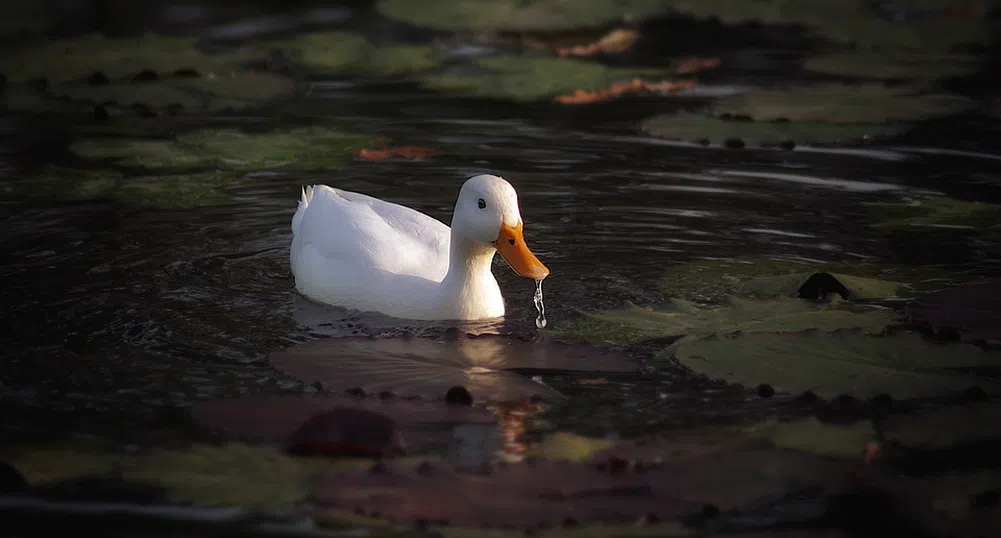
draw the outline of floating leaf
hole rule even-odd
[[[742,296],[757,297],[789,296],[813,299],[822,298],[831,293],[836,293],[846,299],[869,299],[895,297],[901,284],[876,279],[826,272],[816,272],[814,273],[796,273],[780,275],[753,277],[738,284],[737,294]]]
[[[376,149],[362,149],[355,152],[356,157],[365,160],[384,160],[397,157],[408,159],[423,159],[431,157],[440,153],[436,150],[418,146],[400,146],[395,147]]]
[[[344,415],[342,411],[361,410],[384,416],[394,424],[409,451],[420,450],[431,444],[447,442],[451,439],[451,430],[441,427],[463,424],[496,424],[496,415],[480,407],[445,405],[439,403],[397,399],[366,399],[312,395],[291,395],[279,397],[243,397],[205,401],[192,407],[192,417],[199,425],[222,433],[229,439],[249,441],[266,441],[286,443],[291,435],[310,419],[332,410],[341,410],[333,419],[345,418],[343,423],[360,425],[364,429],[366,417]],[[342,438],[350,437],[351,431],[337,430],[337,421],[328,417],[323,427]]]
[[[618,82],[627,82],[637,77],[654,76],[664,72],[652,69],[642,69],[607,67],[598,63],[575,59],[563,58],[505,55],[478,59],[475,63],[479,70],[470,73],[450,72],[427,75],[422,78],[422,84],[432,89],[456,92],[481,97],[512,100],[518,102],[530,102],[550,99],[556,96],[569,94],[578,90],[591,91],[607,88]]]
[[[919,450],[937,450],[986,441],[1001,441],[1001,430],[997,427],[1001,422],[1001,404],[994,402],[982,402],[904,415],[895,415],[887,418],[881,425],[884,438],[888,441]]]
[[[629,303],[622,309],[580,314],[550,329],[551,333],[560,339],[601,344],[619,344],[657,338],[687,335],[691,337],[716,333],[724,334],[739,331],[751,332],[800,331],[809,329],[830,330],[849,328],[861,328],[878,333],[894,321],[894,314],[886,310],[861,309],[845,305],[820,304],[797,298],[782,297],[766,300],[746,300],[727,296],[724,306],[699,308],[684,300],[675,299],[655,308],[642,308]]]
[[[462,0],[458,3],[446,0],[429,0],[418,5],[406,0],[380,0],[376,5],[378,10],[387,17],[416,25],[439,29],[488,31],[497,30],[558,30],[599,26],[626,18],[637,20],[666,12],[671,6],[660,0],[619,0],[615,2],[588,0],[574,2],[572,9],[564,0],[537,0],[530,2],[518,0]]]
[[[123,459],[118,469],[122,479],[135,483],[163,487],[171,501],[205,507],[236,506],[262,510],[280,509],[303,501],[310,497],[310,483],[313,477],[324,472],[364,465],[364,461],[343,460],[335,464],[327,460],[289,457],[274,448],[229,444],[221,446],[195,446],[187,450],[170,450],[156,449]]]
[[[639,363],[625,355],[585,346],[546,341],[530,342],[511,337],[483,335],[461,337],[457,339],[403,338],[364,338],[356,337],[321,339],[272,353],[272,365],[290,376],[307,383],[318,383],[328,390],[337,391],[360,389],[369,394],[389,391],[402,397],[415,396],[441,400],[452,387],[466,387],[476,400],[522,400],[534,397],[560,398],[554,390],[516,374],[512,371],[542,373],[602,372],[615,373],[636,373]]]
[[[679,91],[692,88],[695,84],[695,80],[666,80],[658,82],[649,82],[636,78],[630,81],[616,83],[607,88],[594,91],[590,91],[579,89],[570,94],[555,97],[554,101],[563,104],[586,104],[614,99],[628,93],[675,93]]]
[[[65,83],[50,88],[51,95],[108,106],[113,103],[122,108],[141,106],[153,111],[167,111],[172,114],[237,110],[258,106],[278,98],[293,96],[299,87],[295,80],[274,74],[244,71],[220,73],[214,76],[172,77],[137,83],[125,82],[94,85]]]
[[[672,0],[671,5],[675,10],[701,18],[715,17],[727,24],[741,24],[751,22],[780,25],[797,25],[805,27],[809,32],[835,42],[854,45],[858,48],[899,49],[923,51],[945,50],[964,44],[988,44],[991,26],[982,19],[937,17],[907,20],[890,20],[866,2],[844,2],[836,0],[819,0],[806,3],[795,0],[758,0],[733,3],[726,0]]]
[[[898,51],[855,51],[828,54],[810,58],[804,64],[805,69],[821,73],[860,78],[889,80],[896,79],[937,79],[967,75],[977,71],[979,64],[977,57],[961,54],[935,54]]]
[[[919,335],[910,334],[882,337],[874,337],[852,331],[825,333],[811,331],[797,334],[737,334],[686,341],[667,350],[662,356],[674,356],[682,365],[712,378],[753,387],[766,382],[779,391],[798,394],[809,390],[822,397],[832,397],[844,394],[865,398],[886,394],[899,399],[931,397],[960,392],[976,385],[990,393],[1001,391],[1001,380],[962,374],[963,369],[1001,366],[1001,353],[985,352],[973,346],[961,344],[943,346],[925,342]]]
[[[982,341],[994,344],[1001,343],[1001,279],[991,279],[982,281],[961,284],[920,298],[908,305],[907,310],[909,321],[914,324],[941,330],[955,330],[965,341]]]
[[[217,71],[230,72],[242,62],[249,61],[253,57],[243,52],[219,54],[207,54],[197,50],[194,39],[179,37],[151,36],[136,38],[106,38],[96,35],[45,43],[28,46],[13,45],[0,56],[0,69],[11,81],[25,81],[45,77],[50,83],[87,80],[99,76],[106,81],[130,78],[145,72],[166,76],[181,71],[194,71],[206,76]]]
[[[641,128],[652,135],[690,142],[722,144],[739,148],[749,146],[771,147],[778,146],[790,148],[798,144],[848,143],[870,138],[889,137],[905,131],[906,127],[895,125],[860,124],[839,124],[816,122],[792,122],[752,121],[741,119],[724,118],[692,113],[673,113],[654,116],[643,121]]]
[[[277,48],[285,52],[294,61],[311,71],[321,73],[344,72],[389,75],[422,71],[430,69],[440,64],[440,59],[431,45],[418,45],[410,44],[377,46],[361,35],[347,32],[320,32],[301,35],[286,39],[264,42],[261,46],[271,49]]]
[[[34,487],[41,486],[88,477],[104,475],[110,473],[115,467],[118,455],[103,448],[81,443],[63,443],[54,445],[33,445],[6,447],[0,454],[0,458],[19,473],[28,486]]]
[[[630,49],[635,42],[639,40],[640,34],[634,30],[626,28],[618,28],[612,30],[594,42],[583,45],[556,49],[559,56],[592,56],[598,54],[615,54],[624,52]]]
[[[811,122],[841,124],[877,124],[925,120],[956,114],[972,109],[976,104],[968,98],[952,95],[920,95],[914,89],[906,87],[893,88],[878,84],[856,85],[824,84],[788,89],[766,90],[747,92],[719,99],[712,105],[715,115],[729,114],[736,116],[745,116],[757,121],[786,120],[792,122]]]
[[[255,170],[296,164],[302,166],[331,166],[343,163],[349,158],[351,151],[379,139],[373,136],[347,134],[331,129],[319,127],[302,127],[266,133],[250,133],[232,129],[204,129],[180,135],[174,140],[141,139],[108,137],[83,139],[72,144],[70,150],[84,159],[113,159],[118,165],[159,169],[199,167],[213,167],[232,170]]]
[[[774,277],[776,283],[782,282],[784,278],[792,276],[783,291],[784,295],[800,295],[803,291],[809,297],[843,292],[834,283],[824,278],[817,279],[804,289],[809,279],[798,275],[831,274],[848,291],[859,297],[885,297],[908,292],[904,284],[891,291],[893,284],[900,282],[910,285],[942,276],[937,268],[868,263],[821,262],[814,260],[754,256],[745,258],[699,260],[667,268],[660,283],[664,292],[670,296],[699,301],[719,301],[726,295],[754,294],[757,285],[747,283],[754,280],[764,284]],[[799,288],[791,293],[791,285],[800,282]],[[851,275],[852,284],[844,281],[846,275]]]
[[[420,466],[410,471],[386,465],[377,470],[336,474],[318,485],[316,498],[322,505],[376,514],[394,521],[411,523],[421,520],[461,526],[501,525],[522,528],[566,524],[632,522],[647,515],[662,521],[699,513],[706,504],[728,510],[768,500],[808,487],[817,487],[829,493],[841,490],[846,467],[841,462],[809,454],[780,450],[735,450],[653,467],[633,468],[610,468],[603,465],[545,461],[468,469],[439,466]]]
[[[964,229],[980,232],[990,236],[1001,236],[1001,206],[993,204],[967,201],[941,196],[930,195],[910,198],[902,202],[867,203],[874,228],[897,230],[939,228]]]
[[[616,441],[609,439],[602,439],[583,436],[565,432],[556,432],[541,442],[532,445],[525,456],[551,460],[572,461],[577,462],[586,461],[590,459],[596,454],[616,445]]]
[[[822,422],[814,418],[788,422],[769,422],[753,426],[750,430],[753,434],[767,437],[776,447],[797,450],[835,457],[859,460],[863,457],[866,445],[878,438],[871,421],[860,421],[849,425],[831,424]]]

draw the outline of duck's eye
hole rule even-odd
[[[515,239],[510,239],[508,240],[510,245],[515,245],[516,243]]]
[[[486,207],[486,203],[484,199],[480,198],[477,203],[478,203],[479,210],[480,209],[485,209]]]

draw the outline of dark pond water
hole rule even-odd
[[[528,241],[553,272],[544,284],[550,324],[557,327],[572,309],[588,310],[661,300],[656,283],[667,267],[697,259],[780,254],[816,260],[852,260],[950,266],[953,271],[995,275],[1001,267],[1001,248],[945,231],[923,234],[886,234],[867,227],[864,202],[896,200],[910,191],[933,190],[970,200],[1001,201],[1001,124],[982,117],[968,117],[923,127],[903,141],[857,150],[742,151],[672,145],[638,132],[635,121],[651,112],[701,104],[699,98],[622,101],[583,109],[550,105],[519,106],[435,95],[408,86],[342,79],[317,81],[310,98],[241,118],[214,121],[262,124],[312,123],[385,135],[397,143],[439,148],[442,155],[421,161],[354,162],[312,174],[250,173],[231,189],[232,203],[203,210],[135,210],[102,203],[0,202],[4,226],[0,278],[5,306],[0,324],[6,350],[0,389],[5,420],[0,435],[12,440],[90,434],[151,443],[193,435],[184,408],[204,398],[269,391],[302,390],[301,384],[278,374],[266,362],[270,351],[320,335],[393,332],[408,328],[406,323],[312,304],[295,294],[288,262],[290,222],[302,184],[325,183],[402,203],[447,221],[463,179],[483,171],[504,176],[519,190]],[[696,380],[677,372],[665,372],[585,390],[558,379],[547,380],[579,397],[536,427],[625,434],[739,418],[776,404]],[[0,122],[0,175],[13,175],[26,160],[57,159],[37,134],[47,129],[20,119]],[[505,328],[534,332],[533,284],[516,276],[498,259],[495,270],[509,305]],[[746,51],[730,78],[738,83],[764,83],[783,74],[759,68],[775,51]]]

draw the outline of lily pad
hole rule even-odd
[[[290,395],[278,397],[246,397],[212,400],[196,404],[191,411],[194,421],[206,428],[219,432],[232,440],[278,442],[287,446],[292,435],[311,419],[330,411],[337,411],[337,416],[327,420],[324,427],[329,430],[337,426],[337,420],[344,424],[344,428],[357,424],[362,430],[368,417],[351,416],[349,411],[356,410],[377,414],[392,422],[402,438],[408,450],[420,450],[432,444],[446,442],[451,439],[451,431],[448,426],[471,424],[491,425],[497,422],[496,416],[482,407],[443,405],[437,402],[404,400],[386,395],[390,399],[366,399],[312,395]],[[342,431],[344,438],[350,438],[351,431]]]
[[[197,50],[194,39],[179,37],[151,36],[136,38],[106,38],[96,34],[72,39],[46,42],[29,46],[12,45],[0,55],[0,70],[12,81],[24,81],[43,78],[52,83],[86,80],[96,76],[112,81],[131,78],[145,72],[152,72],[163,76],[182,71],[192,70],[205,76],[218,71],[230,72],[241,63],[253,58],[245,52],[209,54]]]
[[[170,450],[156,449],[123,459],[118,468],[119,477],[129,482],[157,486],[165,489],[170,500],[174,502],[206,507],[235,506],[259,510],[275,510],[304,501],[311,495],[310,480],[321,473],[365,464],[357,461],[347,460],[335,464],[327,460],[289,457],[274,448],[233,444],[218,446],[196,446],[186,450]]]
[[[36,487],[88,477],[106,475],[116,467],[116,455],[105,448],[82,443],[62,443],[51,445],[31,445],[7,447],[0,451],[0,458],[18,472],[28,486]]]
[[[804,451],[834,457],[858,460],[863,456],[867,443],[875,441],[878,436],[871,421],[862,421],[846,425],[825,423],[813,418],[784,422],[773,421],[753,426],[750,430],[754,435],[767,437],[776,447]]]
[[[913,449],[922,450],[939,450],[981,442],[1001,442],[1001,430],[997,427],[1001,422],[1001,405],[997,402],[981,402],[905,415],[895,415],[887,418],[881,425],[885,440]]]
[[[458,468],[443,466],[420,466],[412,471],[385,465],[377,471],[339,473],[318,485],[316,498],[322,505],[376,514],[397,522],[429,521],[462,526],[511,526],[521,529],[564,524],[633,522],[642,517],[671,520],[700,513],[707,504],[726,510],[743,507],[808,487],[818,487],[833,493],[842,489],[845,467],[841,462],[809,454],[780,450],[736,450],[659,466],[612,468],[597,464],[545,461],[472,468]]]
[[[594,455],[612,447],[618,443],[614,440],[588,437],[566,432],[557,432],[545,438],[542,442],[532,444],[525,456],[550,460],[556,460],[580,462],[590,460]]]
[[[821,73],[859,78],[888,80],[897,79],[938,79],[968,75],[978,70],[980,60],[972,55],[940,53],[922,53],[902,51],[854,51],[834,53],[810,58],[804,64],[805,69]]]
[[[294,79],[268,73],[245,71],[233,71],[211,76],[176,76],[138,83],[119,82],[95,85],[76,83],[66,83],[51,87],[50,94],[60,97],[67,97],[73,100],[110,106],[114,104],[121,108],[144,107],[150,111],[174,114],[231,110],[241,110],[261,105],[273,100],[294,95],[299,87]]]
[[[966,229],[982,233],[989,236],[997,236],[1001,234],[1001,206],[993,204],[966,201],[942,196],[927,195],[912,197],[902,202],[868,203],[873,226],[877,228],[896,230],[939,228]]]
[[[1001,472],[992,469],[980,471],[956,472],[933,476],[901,480],[894,489],[902,519],[911,523],[933,536],[947,536],[961,538],[980,538],[994,535],[1001,524],[1001,510],[998,505],[1001,491]]]
[[[423,85],[428,88],[465,94],[480,97],[509,100],[517,102],[531,102],[545,100],[561,95],[570,94],[577,90],[597,90],[610,87],[613,83],[664,73],[658,70],[609,67],[591,61],[567,58],[505,55],[478,59],[474,64],[480,69],[470,72],[455,71],[425,75],[421,80]]]
[[[70,151],[85,159],[109,159],[122,166],[139,167],[155,169],[204,168],[209,167],[227,170],[256,170],[293,165],[318,167],[335,166],[349,160],[353,151],[370,145],[379,140],[376,136],[347,134],[333,129],[313,126],[260,133],[251,133],[233,129],[204,129],[183,134],[172,140],[110,137],[84,139],[71,144]]]
[[[686,336],[693,337],[716,333],[724,334],[739,331],[749,332],[800,331],[810,329],[829,331],[838,329],[861,328],[869,331],[880,332],[894,321],[895,314],[887,310],[864,309],[845,304],[818,303],[796,298],[782,297],[766,300],[746,300],[731,296],[726,298],[724,305],[716,307],[699,307],[677,298],[655,308],[642,308],[628,302],[624,309],[579,314],[551,329],[552,335],[563,340],[588,342],[595,344],[621,344],[656,338]]]
[[[613,2],[598,0],[585,0],[569,3],[565,0],[538,0],[527,2],[520,0],[430,0],[416,4],[407,0],[380,0],[377,4],[377,10],[387,17],[416,25],[438,29],[487,31],[502,30],[560,30],[600,26],[626,19],[637,20],[666,12],[671,6],[661,0],[620,0]]]
[[[869,124],[841,124],[817,122],[794,122],[754,121],[690,113],[673,113],[654,116],[643,121],[640,128],[652,135],[689,142],[709,143],[741,147],[790,147],[807,144],[849,143],[867,139],[893,136],[905,132],[906,126]]]
[[[919,298],[907,306],[908,317],[911,323],[939,330],[954,330],[963,340],[1001,344],[1001,280],[990,279],[984,281],[965,283]]]
[[[742,296],[757,297],[789,296],[810,299],[823,298],[833,292],[846,299],[865,299],[886,298],[896,296],[900,287],[898,283],[875,279],[827,272],[816,272],[814,273],[795,273],[780,275],[754,277],[742,282],[738,285],[737,294]]]
[[[987,21],[975,19],[958,20],[945,17],[892,21],[882,16],[870,3],[861,1],[815,0],[805,2],[794,0],[752,0],[736,3],[725,0],[671,0],[672,7],[678,11],[701,18],[716,17],[726,24],[757,22],[766,24],[802,26],[814,34],[834,42],[854,45],[859,48],[926,50],[945,50],[962,44],[985,44],[989,41],[990,25]]]
[[[777,391],[797,394],[810,391],[824,398],[846,394],[861,398],[871,398],[885,393],[897,399],[932,397],[958,393],[977,385],[990,394],[1001,392],[1001,379],[964,374],[963,369],[1001,366],[1001,353],[986,352],[974,346],[962,344],[941,345],[925,342],[919,335],[909,334],[881,337],[874,337],[855,331],[828,333],[810,331],[796,334],[758,333],[708,337],[676,344],[661,354],[662,358],[674,357],[685,367],[712,378],[752,386],[768,383]]]
[[[440,65],[441,61],[432,45],[403,44],[377,46],[361,35],[348,32],[320,32],[301,35],[288,39],[264,42],[263,47],[282,50],[293,61],[314,72],[323,73],[339,72],[364,73],[387,75],[424,71]]]
[[[942,276],[941,270],[935,268],[873,263],[824,262],[812,260],[758,256],[729,259],[715,259],[699,260],[669,267],[660,281],[662,290],[670,296],[699,301],[719,301],[726,295],[743,296],[760,292],[759,286],[770,283],[781,284],[781,294],[788,295],[814,297],[828,293],[838,293],[845,296],[840,288],[826,278],[817,279],[809,286],[805,286],[813,275],[829,274],[855,298],[877,298],[910,293],[912,287]]]
[[[530,399],[534,397],[562,398],[554,389],[513,373],[574,373],[579,372],[636,373],[640,369],[637,361],[623,354],[584,346],[547,341],[531,342],[512,337],[483,335],[479,336],[461,336],[456,339],[404,338],[373,338],[355,337],[320,339],[273,353],[270,361],[279,370],[306,383],[316,383],[326,389],[339,392],[360,389],[368,395],[388,391],[403,397],[419,397],[441,400],[452,387],[465,387],[476,400],[501,401]]]
[[[952,95],[920,95],[914,89],[906,87],[893,88],[878,84],[854,85],[824,84],[787,89],[753,91],[722,98],[713,104],[714,113],[746,116],[757,121],[787,120],[791,122],[813,122],[839,124],[878,124],[927,120],[956,114],[973,109],[976,105],[974,101],[964,97]]]

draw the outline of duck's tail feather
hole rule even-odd
[[[300,229],[303,216],[307,208],[313,197],[314,187],[312,186],[303,186],[301,197],[299,201],[297,210],[293,216],[291,225],[293,234],[294,235],[298,233]]]

